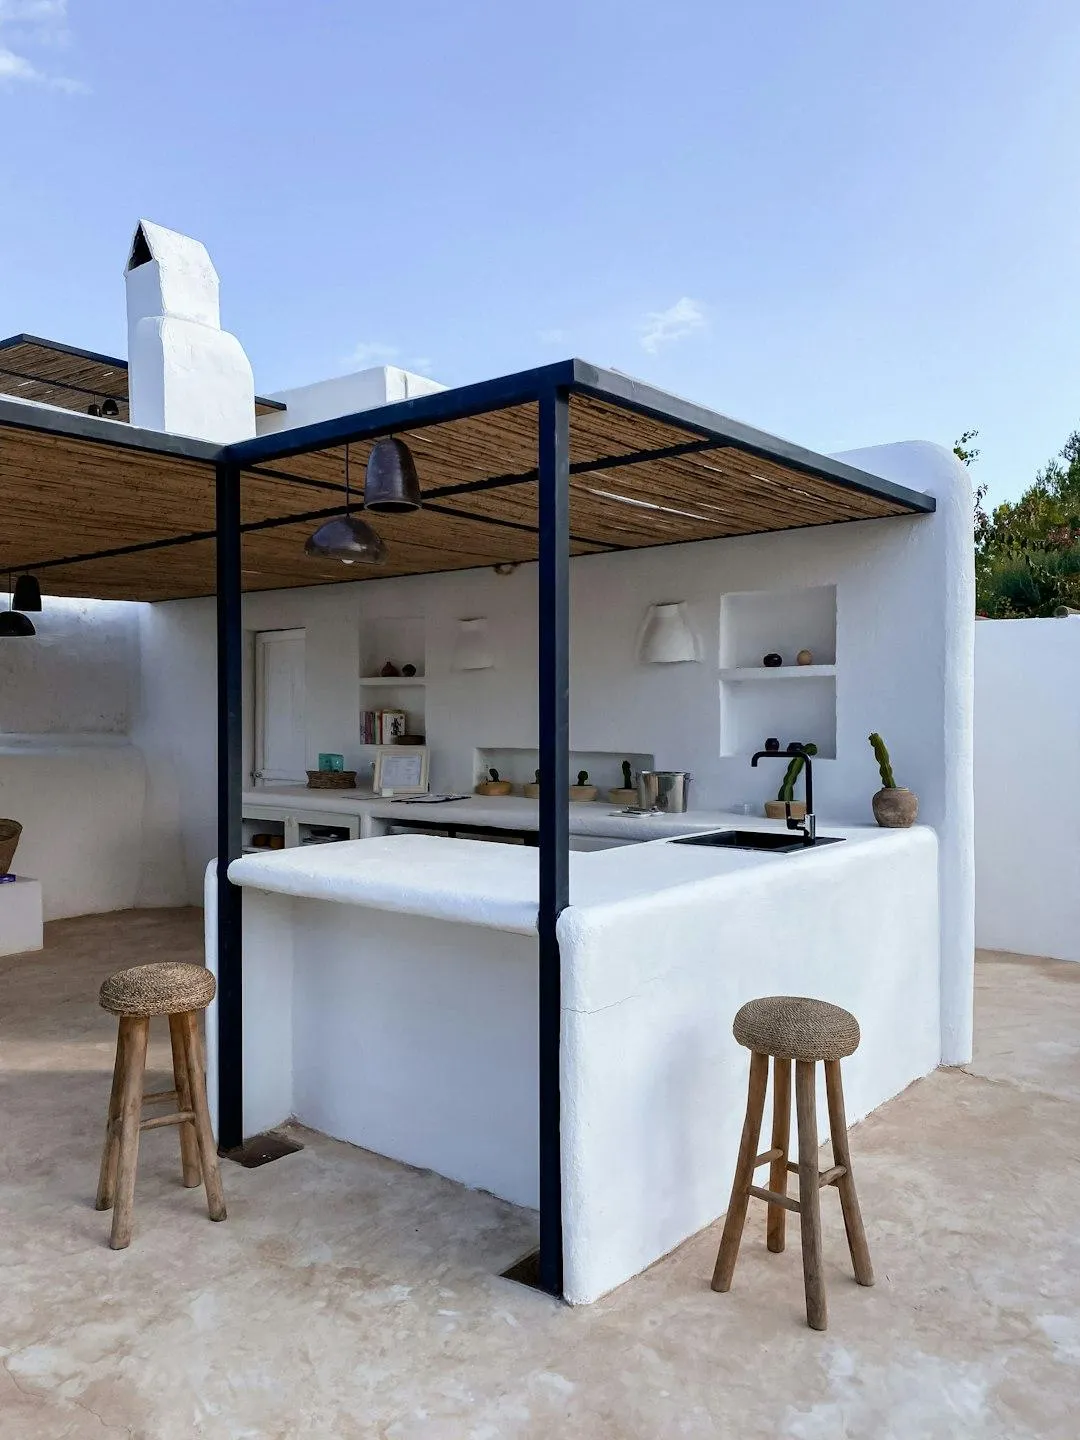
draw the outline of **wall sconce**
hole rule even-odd
[[[681,602],[656,603],[649,607],[639,642],[639,658],[644,663],[663,664],[697,662],[699,657],[696,639],[687,619],[685,603]]]
[[[458,621],[458,632],[454,649],[451,668],[455,671],[478,670],[494,668],[494,660],[489,641],[487,619],[483,617],[462,619]]]

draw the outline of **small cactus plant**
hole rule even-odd
[[[582,770],[578,772],[577,781],[577,786],[585,786],[589,784],[589,776],[587,770]]]
[[[778,801],[790,803],[794,800],[794,786],[804,767],[806,755],[815,756],[819,750],[815,743],[807,743],[802,746],[803,753],[798,754],[792,758],[786,771],[777,796]]]
[[[491,767],[488,771],[489,780],[494,783],[498,783],[501,777],[497,768]]]
[[[633,783],[632,768],[630,760],[624,760],[621,765],[623,781],[623,788],[628,789],[633,789]]]
[[[539,785],[540,781],[540,777],[541,773],[538,767],[534,772],[534,783]]]
[[[868,738],[878,764],[883,788],[888,789],[897,789],[889,753],[885,743],[880,734],[873,732]]]

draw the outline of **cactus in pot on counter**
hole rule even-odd
[[[907,828],[915,822],[918,814],[918,798],[908,787],[897,787],[888,749],[880,733],[872,732],[868,738],[878,765],[882,787],[872,798],[872,808],[877,823],[884,828]]]
[[[623,788],[629,790],[633,788],[633,778],[631,762],[628,760],[624,760],[621,765],[623,781]]]

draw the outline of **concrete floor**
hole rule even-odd
[[[716,1296],[707,1287],[719,1234],[716,1226],[595,1306],[574,1312],[497,1277],[534,1240],[534,1217],[496,1200],[308,1133],[304,1151],[254,1171],[224,1164],[229,1221],[209,1224],[198,1192],[179,1187],[175,1131],[150,1132],[143,1140],[134,1243],[125,1253],[107,1249],[108,1217],[92,1209],[115,1023],[96,1008],[96,985],[109,970],[156,957],[199,958],[200,920],[194,912],[143,912],[52,923],[45,953],[0,959],[0,1438],[11,1440],[353,1437],[377,1440],[654,1440],[658,1437],[940,1440],[1074,1436],[1080,1380],[1080,966],[988,954],[979,968],[976,1063],[919,1082],[853,1131],[853,1147],[878,1284],[861,1291],[850,1278],[838,1205],[830,1191],[824,1213],[831,1328],[823,1336],[804,1327],[797,1232],[783,1257],[764,1251],[762,1207],[753,1208],[732,1294]]]

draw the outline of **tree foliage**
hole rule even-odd
[[[1000,504],[988,514],[983,506],[986,486],[976,488],[974,524],[977,611],[994,619],[1052,615],[1059,605],[1080,608],[1080,430],[1072,432],[1058,456],[1047,463],[1017,501]],[[957,441],[953,451],[967,465],[980,453],[970,446],[977,432],[968,431]]]

